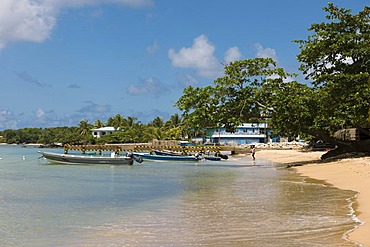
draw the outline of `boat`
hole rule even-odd
[[[141,163],[143,158],[136,157],[131,154],[124,156],[118,156],[113,153],[111,156],[88,155],[78,154],[64,154],[49,152],[38,151],[45,159],[51,162],[56,163],[64,164],[85,165],[98,165],[96,164],[103,165],[132,165],[134,161]]]
[[[140,157],[144,160],[155,161],[186,161],[195,162],[200,160],[203,158],[191,155],[173,155],[175,156],[169,155],[160,155],[153,153],[154,154],[148,153],[139,153],[135,152],[134,155]]]
[[[212,161],[221,161],[221,157],[217,156],[206,156],[208,155],[204,156],[204,159]]]
[[[175,156],[184,156],[184,154],[180,153],[177,152],[177,153],[170,150],[161,150],[163,151],[157,150],[153,150],[153,151],[156,155],[160,155]]]
[[[201,159],[203,158],[207,160],[214,161],[220,161],[223,159],[228,159],[228,157],[227,155],[223,155],[220,153],[216,153],[215,156],[209,155],[205,155],[201,153],[200,153],[199,159]],[[179,153],[174,152],[169,150],[164,150],[158,151],[160,150],[156,150],[152,151],[157,155],[168,156],[177,156],[175,157],[182,156],[187,156],[187,155]]]
[[[163,150],[161,151],[157,150],[152,151],[157,155],[178,156],[187,156],[184,154],[178,153],[168,150]],[[221,157],[222,158],[227,159],[227,155],[224,156],[219,156],[205,155],[201,154],[203,155],[201,157],[207,160],[214,161],[221,161]],[[220,153],[219,155],[221,155]],[[226,156],[226,158],[224,157]]]

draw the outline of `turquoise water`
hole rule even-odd
[[[164,163],[146,162],[129,166],[92,166],[46,165],[38,160],[39,156],[36,148],[24,148],[17,146],[0,146],[0,246],[210,246],[355,246],[350,242],[345,240],[345,234],[357,225],[351,214],[350,204],[356,194],[351,191],[342,191],[319,182],[305,179],[286,169],[277,169],[263,160],[251,161],[250,157],[234,158],[221,162],[179,163]],[[52,150],[58,152],[63,150]]]

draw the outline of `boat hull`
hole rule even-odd
[[[214,161],[221,161],[221,157],[215,156],[205,156],[203,157],[207,160]]]
[[[185,161],[196,162],[200,160],[200,159],[194,156],[179,156],[161,155],[145,153],[134,153],[135,156],[141,157],[144,159],[142,160],[157,161]]]
[[[120,156],[116,157],[98,156],[79,155],[67,154],[62,154],[47,152],[43,152],[39,151],[39,153],[43,155],[43,157],[49,161],[50,162],[62,164],[86,165],[132,165],[134,161],[132,157]]]
[[[159,155],[164,156],[177,156],[175,157],[183,156],[187,156],[185,155],[181,155],[183,154],[176,153],[169,151],[164,151],[154,150],[154,153],[159,156]],[[204,155],[200,156],[199,157],[199,158],[203,157],[204,159],[212,161],[221,161],[221,157],[219,156],[211,156],[207,155],[203,156]],[[227,157],[226,154],[225,156]]]
[[[176,156],[182,156],[184,155],[180,153],[176,153],[171,151],[164,151],[154,150],[154,152],[153,150],[154,154],[159,155]]]

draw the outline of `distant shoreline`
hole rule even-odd
[[[355,242],[363,245],[370,246],[370,239],[369,235],[370,229],[370,157],[344,159],[330,162],[322,162],[319,157],[326,152],[304,152],[297,150],[260,150],[256,155],[257,159],[262,158],[276,163],[288,165],[300,165],[293,168],[301,175],[324,181],[340,189],[356,191],[358,195],[356,199],[358,206],[355,213],[364,224],[360,225],[359,227],[348,233],[348,239]]]

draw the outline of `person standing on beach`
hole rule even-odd
[[[253,159],[254,161],[255,159],[255,154],[256,150],[255,146],[252,146],[251,155]]]

